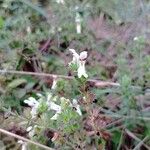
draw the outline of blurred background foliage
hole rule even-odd
[[[90,78],[101,79],[101,80],[117,82],[121,83],[121,88],[96,89],[92,89],[98,100],[97,105],[108,107],[111,111],[116,111],[115,104],[110,100],[116,101],[116,95],[121,101],[120,109],[117,113],[122,114],[140,114],[139,109],[142,109],[150,105],[149,101],[150,75],[150,0],[135,0],[137,1],[125,0],[66,0],[64,4],[58,3],[54,0],[0,0],[0,70],[14,70],[51,73],[56,74],[71,75],[71,73],[68,69],[67,65],[71,58],[70,54],[68,52],[68,48],[73,48],[80,52],[84,50],[88,51],[89,56],[87,63],[87,70]],[[43,77],[37,77],[14,75],[10,75],[3,73],[5,74],[0,74],[0,107],[15,108],[19,112],[24,104],[22,101],[28,96],[40,91],[45,91],[51,86],[52,82],[51,80]],[[79,92],[73,80],[71,84],[66,81],[60,81],[56,93],[67,97],[78,96]],[[81,35],[76,33],[76,13],[79,13],[81,17],[82,31]],[[140,90],[130,89],[131,85],[140,86]],[[113,133],[121,137],[120,132],[116,131]],[[150,128],[146,124],[146,130],[150,132]],[[145,117],[149,114],[145,112]],[[132,122],[127,125],[132,125]],[[110,112],[104,112],[110,114]]]
[[[105,80],[119,81],[119,77],[122,76],[121,72],[129,74],[135,84],[144,86],[143,85],[149,86],[149,56],[149,40],[150,36],[149,25],[149,1],[145,0],[132,1],[114,0],[108,1],[96,0],[90,1],[86,0],[82,0],[72,1],[74,0],[65,1],[65,4],[58,3],[54,0],[48,0],[42,1],[34,0],[30,1],[20,0],[5,0],[0,2],[0,68],[4,70],[10,69],[15,70],[42,72],[61,74],[66,75],[70,73],[67,70],[67,64],[70,60],[67,48],[73,48],[79,51],[87,50],[89,53],[89,58],[87,64],[87,68],[91,78],[95,78]],[[76,25],[75,21],[76,13],[79,13],[82,19],[82,34],[76,34]],[[5,90],[5,84],[15,78],[12,74],[12,76],[1,76],[1,81],[4,85],[2,83],[1,91]],[[137,36],[137,40],[133,39]]]

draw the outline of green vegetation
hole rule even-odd
[[[39,146],[37,142],[48,147],[63,150],[89,150],[94,149],[99,150],[150,149],[150,41],[150,33],[149,29],[150,21],[150,0],[144,0],[133,1],[127,0],[46,0],[0,0],[0,146],[5,150],[29,149],[36,150],[47,149]],[[1,128],[37,143],[32,144],[25,141],[17,142],[21,139],[12,137],[3,133]]]

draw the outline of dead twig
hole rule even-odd
[[[22,140],[28,143],[30,143],[45,149],[46,150],[56,150],[54,149],[39,143],[33,141],[18,135],[10,132],[1,128],[0,127],[0,132],[9,136],[11,136],[20,140]]]
[[[140,148],[148,138],[148,136],[146,136],[142,141],[137,144],[133,150],[139,150]]]
[[[127,129],[125,129],[125,132],[131,137],[135,140],[139,142],[140,142],[140,146],[143,145],[149,150],[150,150],[150,147],[147,145],[140,139],[136,136],[134,135],[136,134],[134,134],[130,131]],[[147,138],[146,137],[146,139],[147,139]]]
[[[33,72],[19,71],[11,70],[0,70],[0,73],[3,74],[11,74],[26,75],[38,76],[42,77],[41,76],[45,77],[54,78],[54,77],[56,78],[60,78],[70,80],[71,80],[75,77],[71,76],[60,75],[52,74],[45,73]],[[94,86],[98,88],[111,87],[119,87],[120,85],[119,83],[104,81],[92,79],[88,79],[88,82],[92,84]],[[140,87],[134,87],[132,88],[140,89]]]
[[[111,123],[105,126],[107,127],[104,128],[109,128],[116,125],[117,124],[122,123],[120,122],[124,121],[124,118],[122,118],[117,120],[116,120]]]
[[[150,121],[150,117],[146,117],[136,116],[137,117],[133,116],[129,116],[116,114],[112,115],[108,114],[101,114],[101,116],[114,118],[118,118],[122,119],[120,118],[125,119],[132,119],[141,120]]]

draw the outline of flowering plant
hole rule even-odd
[[[73,55],[73,59],[72,60],[69,64],[70,67],[74,65],[75,66],[76,66],[78,78],[81,78],[83,75],[84,78],[88,78],[88,76],[85,69],[85,65],[87,57],[87,51],[84,51],[79,54],[73,49],[69,49],[69,50],[72,54]]]

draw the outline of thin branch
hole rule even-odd
[[[122,123],[120,122],[124,121],[124,118],[119,118],[121,119],[116,120],[113,122],[105,126],[105,128],[109,128],[116,125],[117,124]]]
[[[149,137],[147,135],[142,141],[137,144],[133,150],[139,150],[140,148]]]
[[[70,80],[74,78],[73,76],[58,75],[54,74],[43,73],[33,72],[20,71],[10,70],[0,70],[0,73],[5,74],[12,74],[25,75],[40,76],[54,78],[60,78]],[[108,87],[112,86],[114,87],[118,87],[121,85],[118,83],[103,81],[99,80],[89,79],[88,82],[90,82],[93,86],[101,88],[99,87]]]
[[[143,145],[149,150],[150,148],[150,147],[141,141],[141,139],[140,139],[136,136],[134,135],[136,134],[134,134],[130,131],[127,129],[125,129],[125,132],[131,137],[135,140],[139,142],[142,142],[142,146]]]
[[[46,50],[48,47],[51,41],[50,37],[43,45],[40,49],[41,52],[46,51]]]
[[[117,115],[103,114],[100,115],[102,116],[115,118],[119,118],[122,119],[120,118],[127,119],[132,119],[141,120],[150,121],[150,117],[144,117],[136,116],[138,117],[133,116],[129,116],[121,115],[117,114]]]
[[[28,143],[30,143],[45,149],[46,150],[54,150],[54,149],[47,146],[41,144],[28,139],[18,135],[10,132],[1,128],[0,127],[0,132],[9,136],[11,136],[18,139],[22,140]]]

